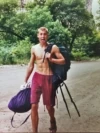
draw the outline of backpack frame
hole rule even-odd
[[[71,101],[73,104],[76,110],[79,117],[80,117],[80,114],[76,105],[72,98],[67,86],[64,81],[65,80],[67,79],[67,73],[70,68],[71,63],[69,55],[68,48],[67,50],[64,46],[60,45],[62,46],[58,46],[59,49],[61,53],[65,59],[65,62],[67,62],[63,65],[54,64],[54,62],[52,65],[48,59],[49,66],[51,69],[53,73],[53,78],[52,82],[54,90],[55,90],[59,89],[57,88],[60,87],[60,89],[63,99],[64,102],[67,110],[70,117],[71,119],[70,111],[69,111],[67,103],[63,92],[62,87],[64,85],[69,96]],[[45,56],[48,51],[50,53],[52,49],[52,46],[55,44],[48,44],[47,49],[46,47],[44,57],[43,60],[44,63]]]

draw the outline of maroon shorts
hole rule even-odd
[[[52,85],[52,75],[43,75],[36,72],[35,72],[33,77],[32,79],[31,94],[31,104],[37,104],[39,102],[41,94],[43,95],[43,104],[45,105],[54,106],[55,104],[55,99],[56,93],[53,88]]]

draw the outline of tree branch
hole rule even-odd
[[[0,31],[1,32],[5,32],[13,35],[16,36],[22,40],[23,39],[25,38],[16,33],[11,29],[8,27],[1,25],[0,24],[0,28],[4,30],[2,31]]]

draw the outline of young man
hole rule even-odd
[[[64,58],[60,52],[58,47],[55,45],[53,45],[51,52],[52,53],[47,53],[45,57],[44,61],[43,61],[45,50],[49,44],[47,43],[48,37],[48,29],[45,27],[41,27],[38,29],[38,33],[37,35],[39,42],[37,45],[33,46],[32,47],[31,52],[31,56],[30,61],[28,66],[26,75],[25,80],[26,84],[34,68],[34,64],[36,64],[36,67],[35,72],[32,79],[31,94],[31,102],[32,106],[31,111],[31,116],[32,122],[33,132],[37,133],[38,131],[38,123],[39,119],[38,114],[38,104],[40,99],[40,95],[43,94],[43,104],[46,105],[47,110],[50,117],[50,128],[49,128],[51,132],[56,132],[57,128],[56,124],[56,120],[54,115],[55,109],[54,111],[55,100],[55,96],[56,94],[53,89],[52,82],[52,75],[53,75],[52,71],[49,66],[47,58],[50,62],[58,64],[63,64],[65,63],[65,59]],[[57,57],[56,59],[51,55],[55,55]]]

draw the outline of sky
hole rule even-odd
[[[95,17],[96,16],[96,12],[99,8],[98,0],[93,0],[92,5],[92,13]]]

